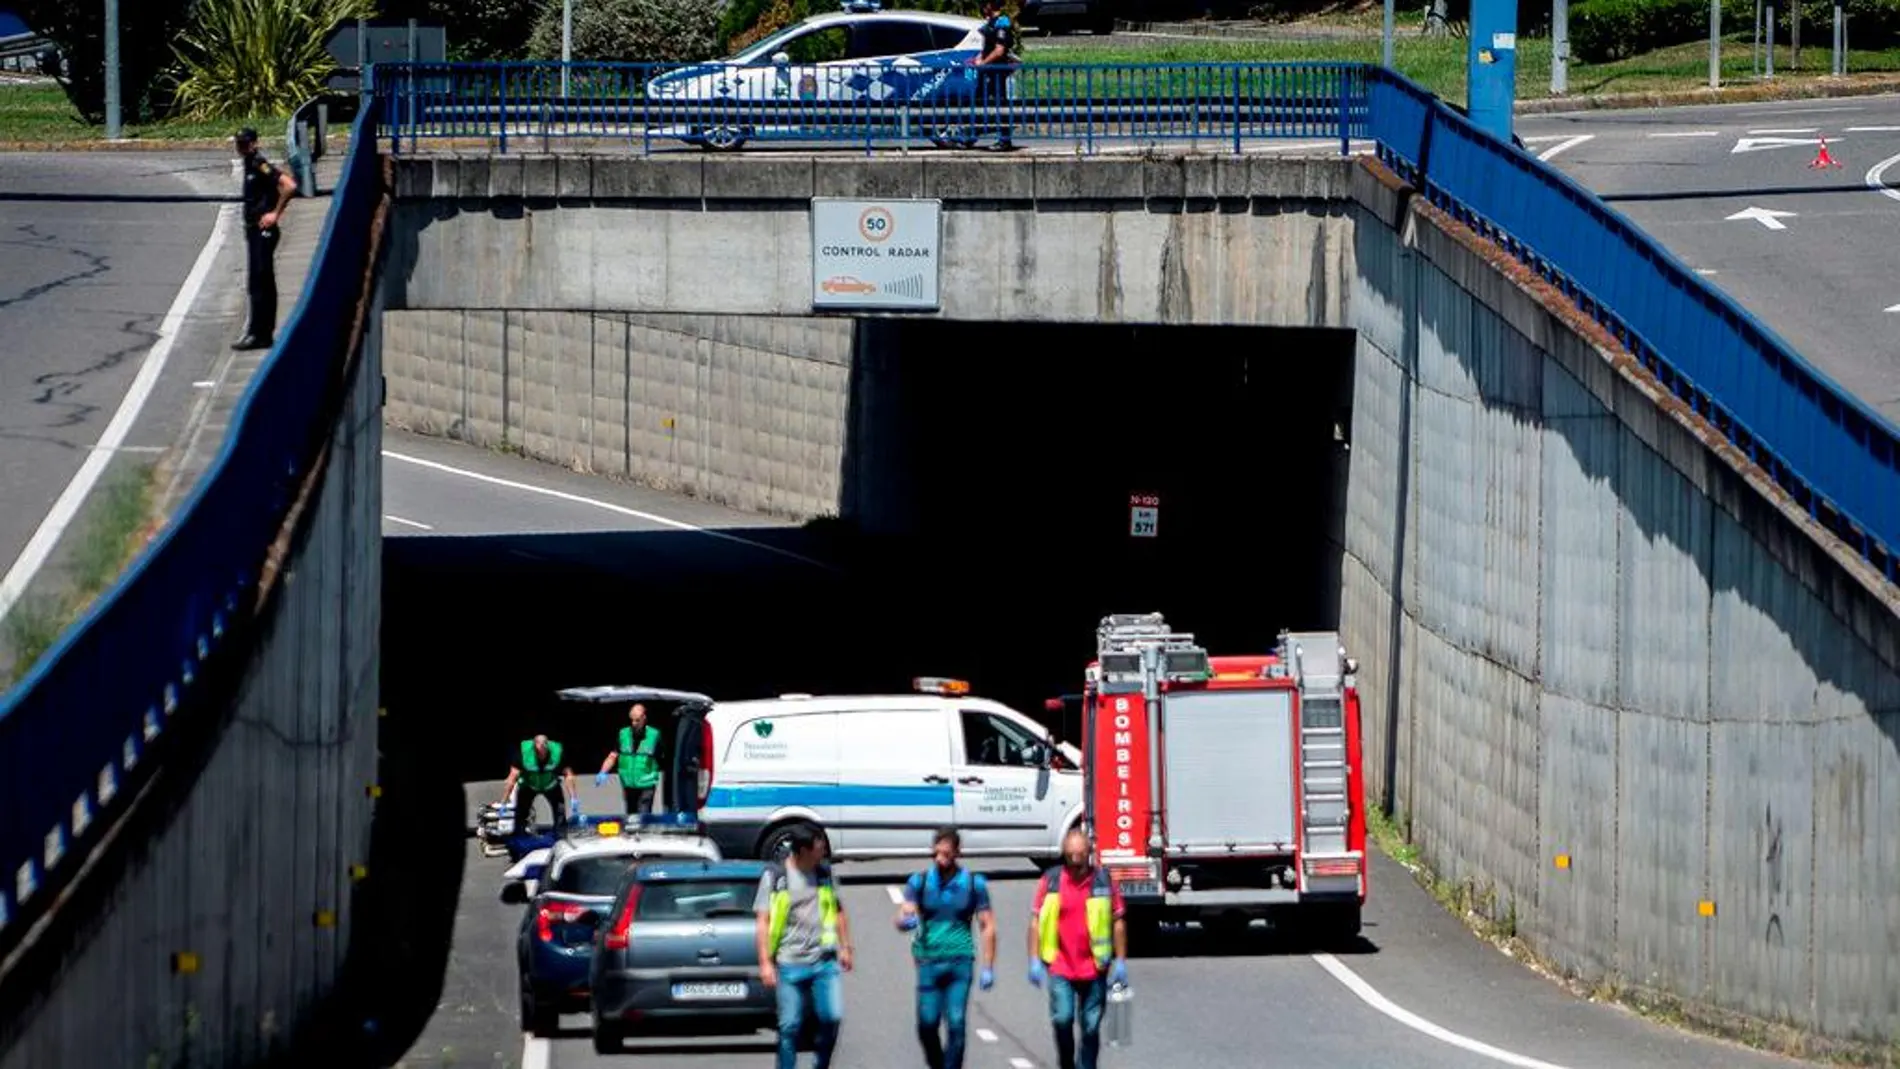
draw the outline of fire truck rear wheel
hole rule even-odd
[[[1354,904],[1333,904],[1316,906],[1307,926],[1316,942],[1330,946],[1349,944],[1359,937],[1362,926],[1360,905]]]

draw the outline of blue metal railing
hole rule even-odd
[[[967,143],[1008,130],[1013,140],[1081,143],[1193,141],[1234,148],[1258,139],[1342,139],[1364,136],[1366,115],[1363,67],[1344,63],[1041,64],[1011,68],[1004,91],[985,90],[971,67],[894,68],[877,65],[753,67],[743,76],[723,80],[704,65],[505,63],[376,64],[373,91],[387,105],[383,134],[395,152],[431,139],[481,140],[505,153],[524,139],[535,145],[568,138],[636,140],[648,153],[673,141],[730,148],[751,140],[876,145],[912,142]]]
[[[327,427],[342,334],[350,329],[362,288],[381,182],[374,104],[369,102],[357,119],[350,152],[299,301],[238,406],[223,448],[171,521],[125,572],[0,701],[0,942],[0,954],[12,948],[77,867],[81,857],[150,772],[175,715],[216,715],[189,705],[205,661],[249,615],[265,559]]]
[[[1680,401],[1710,422],[1800,505],[1892,582],[1900,582],[1900,429],[1810,364],[1768,327],[1603,201],[1552,167],[1498,141],[1414,83],[1382,68],[1367,71],[1371,137],[1379,156],[1438,205],[1507,249],[1568,296],[1627,348]]]

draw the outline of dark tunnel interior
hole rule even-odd
[[[552,698],[560,686],[631,682],[697,690],[722,698],[908,688],[914,675],[952,675],[1073,737],[1074,726],[1043,710],[1044,699],[1077,690],[1105,613],[1160,611],[1218,652],[1266,650],[1278,631],[1336,625],[1353,335],[1337,330],[979,324],[887,319],[861,322],[844,468],[844,517],[739,534],[824,562],[828,568],[689,531],[387,539],[382,672],[389,715],[426,721],[467,779],[500,778],[511,744],[533,730],[605,736],[625,711],[566,706]],[[1131,494],[1158,498],[1156,537],[1131,536]]]

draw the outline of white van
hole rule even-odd
[[[972,856],[1023,856],[1047,863],[1059,857],[1062,836],[1082,817],[1083,782],[1078,749],[1053,739],[1045,727],[1006,705],[970,696],[966,682],[919,678],[915,694],[849,696],[785,695],[777,698],[726,702],[644,687],[583,688],[562,692],[564,697],[594,701],[679,701],[673,774],[696,790],[666,792],[669,806],[689,810],[696,801],[698,818],[726,857],[777,857],[793,827],[808,823],[824,829],[836,859],[928,857],[936,828],[953,825],[961,831],[963,852]]]

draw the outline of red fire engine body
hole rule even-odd
[[[1127,903],[1132,935],[1163,920],[1199,919],[1204,927],[1231,932],[1260,917],[1279,929],[1330,940],[1357,936],[1367,880],[1356,666],[1332,633],[1283,633],[1273,655],[1211,656],[1187,634],[1172,633],[1160,614],[1108,616],[1098,631],[1098,656],[1086,672],[1082,716],[1086,747],[1086,821],[1097,863],[1111,871]]]

